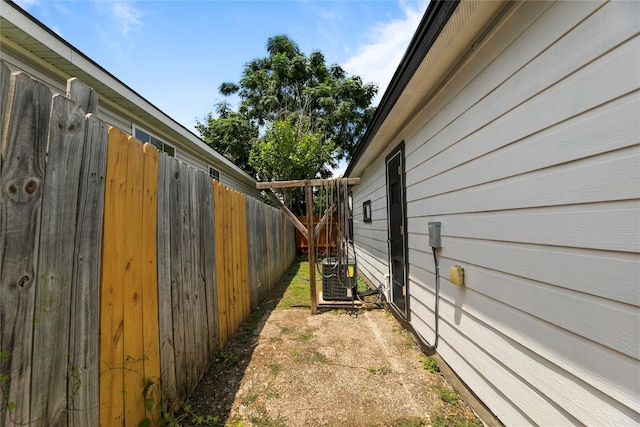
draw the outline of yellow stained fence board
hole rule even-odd
[[[247,219],[246,202],[244,194],[240,193],[239,200],[241,213],[240,222],[241,250],[240,254],[241,260],[241,266],[243,289],[244,295],[245,319],[249,316],[251,308],[249,282],[249,271],[248,248],[247,223]]]
[[[124,290],[122,286],[125,261],[124,241],[122,237],[122,230],[128,216],[123,214],[122,209],[126,199],[126,182],[128,147],[127,136],[119,130],[112,127],[109,131],[105,180],[102,264],[100,309],[101,313],[100,340],[100,426],[124,425],[124,400],[123,396],[124,374],[122,363],[124,356],[124,319],[123,306]]]
[[[124,370],[125,426],[137,427],[140,422],[145,418],[145,412],[143,395],[144,377],[143,304],[144,299],[142,286],[144,258],[142,239],[142,225],[144,221],[142,208],[144,160],[143,146],[137,139],[129,137],[128,145],[127,180],[126,186],[127,190],[126,204],[123,208],[123,214],[127,214],[126,221],[120,235],[125,242],[124,249],[126,258],[124,268],[124,279],[122,283],[124,287],[124,358],[123,362]]]
[[[143,248],[143,305],[144,309],[143,313],[144,377],[145,381],[153,381],[154,385],[148,391],[148,397],[152,397],[156,402],[160,402],[160,356],[159,348],[158,301],[157,254],[157,202],[158,180],[158,151],[152,144],[146,143],[144,147],[143,200],[142,244]],[[154,424],[158,424],[160,413],[155,410],[147,415]]]
[[[237,295],[234,260],[234,246],[235,242],[233,237],[233,220],[235,212],[232,192],[228,189],[226,189],[227,208],[226,211],[225,232],[226,236],[225,240],[226,258],[226,267],[229,283],[229,304],[232,315],[231,327],[228,331],[229,337],[233,334],[237,328],[238,323],[237,300]]]
[[[224,204],[221,184],[216,180],[214,183],[214,201],[215,223],[216,245],[216,276],[218,315],[219,327],[218,325],[219,342],[220,348],[224,347],[227,341],[227,321],[228,323],[226,304],[227,299],[226,292],[224,260],[224,237],[223,224],[224,220],[223,215],[223,204]]]
[[[232,252],[232,266],[234,293],[234,302],[235,317],[234,333],[238,327],[242,320],[243,310],[243,305],[239,269],[239,255],[238,257],[239,247],[238,224],[239,212],[237,200],[237,194],[234,190],[231,194],[232,215],[231,220],[231,234],[229,240],[232,244],[231,248]]]

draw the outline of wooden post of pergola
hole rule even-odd
[[[317,297],[315,267],[315,240],[326,223],[333,214],[335,208],[334,204],[326,211],[316,227],[313,227],[313,187],[326,185],[335,180],[325,179],[313,179],[311,180],[281,181],[257,183],[256,188],[266,192],[293,223],[307,241],[308,245],[308,249],[311,314],[313,315],[317,314],[318,301]],[[305,187],[306,221],[307,223],[306,228],[297,218],[283,203],[272,190],[275,188],[294,188],[297,187]],[[360,183],[360,178],[337,178],[342,184],[346,180],[347,186],[356,185]]]

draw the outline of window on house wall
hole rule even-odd
[[[139,139],[143,144],[148,142],[154,145],[159,151],[167,153],[171,157],[175,157],[175,147],[148,133],[138,128],[135,128],[134,133],[135,138]]]
[[[363,222],[368,223],[372,222],[371,202],[372,201],[368,200],[363,203]]]
[[[211,166],[208,167],[210,177],[219,181],[219,171]]]

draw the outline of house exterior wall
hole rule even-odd
[[[388,262],[388,241],[386,181],[384,157],[382,157],[361,176],[361,184],[353,188],[353,204],[354,230],[358,269],[375,287],[386,286],[385,275],[389,273]],[[366,200],[371,202],[371,223],[365,223],[363,217],[363,204]]]
[[[442,222],[439,354],[505,425],[637,425],[640,421],[640,309],[640,114],[638,65],[640,61],[640,7],[638,2],[526,2],[513,5],[428,102],[417,117],[389,142],[389,149],[405,141],[410,312],[409,323],[428,343],[434,340],[435,269],[426,224],[432,220]],[[359,268],[374,282],[382,283],[381,274],[387,274],[384,153],[361,175],[361,184],[354,188],[355,229]],[[456,263],[465,268],[465,287],[450,284],[449,268]],[[372,199],[374,222],[362,224],[362,201]]]

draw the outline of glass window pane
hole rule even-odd
[[[134,136],[143,143],[149,142],[149,135],[145,132],[137,128],[135,130],[135,134]]]
[[[175,148],[167,144],[164,144],[162,151],[163,151],[169,155],[171,157],[175,157]]]

